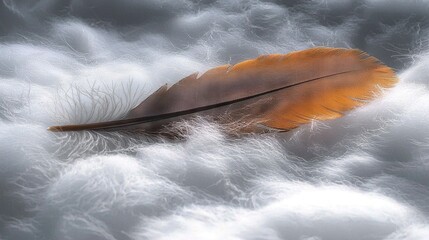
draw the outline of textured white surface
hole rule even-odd
[[[324,0],[271,2],[230,0],[209,1],[118,1],[75,0],[69,1],[4,1],[0,5],[0,20],[5,23],[0,28],[0,82],[0,239],[253,239],[344,240],[351,239],[422,240],[429,239],[429,57],[427,53],[429,38],[429,1],[411,1],[405,5],[400,1],[375,0],[357,1]],[[71,133],[52,133],[45,130],[49,125],[117,119],[164,83],[172,84],[186,75],[221,64],[238,61],[268,53],[283,53],[320,45],[325,46],[362,48],[397,69],[401,82],[381,98],[334,121],[315,122],[284,134],[229,139],[221,128],[203,119],[180,124],[190,132],[183,141],[174,142],[160,139],[132,138],[119,134]]]

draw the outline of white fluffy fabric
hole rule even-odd
[[[306,1],[182,0],[161,1],[153,0],[56,0],[24,1],[2,0],[0,8],[0,240],[112,239],[205,239],[236,240],[240,239],[341,240],[352,239],[429,240],[429,17],[429,0],[310,0]],[[397,71],[400,81],[396,87],[386,91],[382,97],[334,121],[314,122],[287,133],[230,139],[222,128],[204,119],[181,123],[178,127],[188,129],[182,142],[113,133],[53,133],[46,130],[49,125],[93,122],[120,118],[162,84],[171,84],[196,71],[202,72],[219,64],[232,63],[270,53],[285,53],[315,46],[359,48],[377,57]]]

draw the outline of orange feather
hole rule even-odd
[[[193,74],[181,80],[169,88],[165,85],[151,95],[130,112],[125,119],[107,122],[76,125],[57,126],[49,127],[50,131],[76,131],[81,130],[137,128],[152,133],[158,132],[170,124],[185,119],[193,118],[197,115],[206,116],[221,124],[233,124],[238,132],[264,132],[268,130],[283,131],[289,130],[313,120],[326,120],[340,117],[346,112],[366,103],[380,95],[382,88],[391,88],[397,81],[394,71],[381,63],[376,59],[359,50],[331,48],[315,48],[291,53],[285,55],[277,54],[268,55],[245,61],[232,66],[226,65],[214,68],[200,76]]]

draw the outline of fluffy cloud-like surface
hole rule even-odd
[[[20,1],[2,0],[0,4],[0,158],[0,239],[317,239],[428,239],[429,193],[429,106],[428,53],[429,33],[429,1],[346,0],[271,1],[211,0],[203,1],[62,0]],[[101,121],[119,118],[164,83],[171,84],[190,74],[221,64],[231,63],[269,53],[285,53],[314,46],[360,48],[379,58],[398,72],[400,83],[381,98],[334,121],[316,122],[282,134],[229,139],[221,127],[202,119],[182,123],[178,127],[188,129],[183,141],[175,142],[119,133],[52,133],[45,130],[51,124]]]

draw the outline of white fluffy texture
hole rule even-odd
[[[0,25],[0,34],[9,34],[0,43],[0,239],[241,239],[297,239],[301,240],[346,239],[429,240],[429,88],[429,29],[425,15],[429,2],[421,0],[404,5],[402,1],[373,0],[275,1],[118,1],[62,1],[44,0],[36,4],[32,1],[1,1],[0,19],[14,21],[17,27]],[[202,119],[181,123],[178,127],[187,130],[182,142],[113,133],[52,133],[45,130],[48,125],[118,119],[164,83],[172,84],[188,74],[221,64],[239,61],[266,53],[283,53],[319,45],[342,47],[361,47],[398,69],[400,83],[381,98],[334,121],[314,122],[287,133],[230,139],[221,127]]]
[[[221,206],[185,208],[180,214],[161,219],[147,221],[142,224],[143,232],[137,237],[153,239],[188,239],[191,235],[198,239],[346,239],[381,239],[397,229],[418,221],[418,217],[408,208],[388,198],[372,194],[364,194],[350,189],[334,186],[329,187],[321,186],[310,186],[296,182],[287,186],[278,186],[273,189],[277,199],[272,201],[262,208],[251,210]]]

